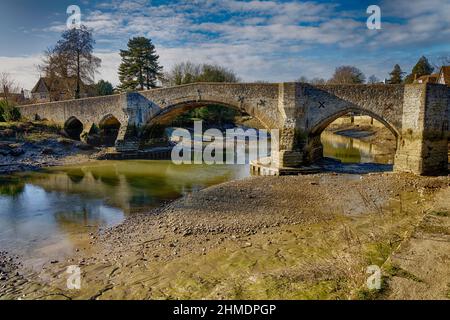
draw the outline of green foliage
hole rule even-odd
[[[9,196],[10,196],[14,197],[19,195],[23,192],[25,188],[25,184],[20,182],[15,183],[7,184],[0,183],[0,195]]]
[[[21,115],[19,109],[11,104],[4,100],[0,101],[0,122],[9,122],[18,121],[21,119]]]
[[[0,122],[4,122],[6,121],[4,117],[4,102],[6,101],[0,101]]]
[[[390,74],[389,84],[401,84],[403,81],[403,75],[406,73],[402,71],[401,67],[397,64],[394,67],[393,71]]]
[[[155,88],[157,79],[161,76],[162,68],[159,64],[159,57],[156,53],[155,47],[150,39],[143,37],[136,37],[129,40],[128,45],[128,50],[121,50],[120,54],[122,58],[122,62],[119,68],[119,78],[121,82],[119,89],[123,91],[131,91]]]
[[[194,110],[194,117],[199,118],[203,120],[208,123],[216,123],[220,125],[225,123],[229,123],[234,122],[235,117],[239,114],[237,110],[228,107],[224,107],[219,105],[212,105],[200,109]]]
[[[96,85],[96,92],[98,96],[105,96],[112,95],[114,91],[112,84],[110,82],[102,80],[100,80]]]
[[[415,79],[425,75],[429,75],[433,73],[434,67],[432,67],[428,60],[425,56],[422,56],[412,70],[411,74],[408,75],[405,79],[405,83],[413,83]]]

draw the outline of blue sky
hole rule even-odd
[[[336,66],[347,64],[358,66],[368,77],[373,74],[382,80],[397,62],[408,72],[423,53],[433,62],[437,62],[440,56],[450,55],[450,0],[330,1],[318,0],[301,1],[297,0],[284,1],[196,0],[169,1],[161,0],[115,0],[111,1],[21,0],[1,0],[0,5],[0,72],[8,72],[24,87],[30,89],[39,77],[37,68],[44,50],[54,44],[65,27],[67,18],[66,9],[71,4],[79,5],[82,12],[82,22],[92,29],[97,42],[95,52],[103,61],[98,79],[103,78],[117,84],[117,68],[120,62],[119,50],[125,47],[129,38],[135,36],[148,36],[154,41],[164,67],[168,71],[175,63],[185,61],[218,63],[234,70],[243,81],[293,81],[301,76],[330,78]],[[382,30],[370,30],[366,27],[367,7],[372,4],[379,5],[382,11]]]

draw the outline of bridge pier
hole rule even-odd
[[[405,95],[403,109],[402,132],[395,159],[395,171],[400,172],[409,172],[420,175],[433,175],[446,174],[448,170],[448,132],[450,98],[447,86],[429,85],[425,86],[409,86],[405,87]]]

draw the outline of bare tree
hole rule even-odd
[[[188,62],[179,63],[174,66],[170,72],[164,74],[164,86],[172,86],[185,84],[195,82],[195,79],[199,78],[201,71],[201,66],[188,61]]]
[[[326,84],[326,80],[322,78],[315,77],[315,78],[310,79],[306,78],[308,77],[302,76],[296,81],[299,82],[306,83],[314,85],[321,85]]]
[[[370,84],[375,84],[380,83],[380,79],[375,76],[376,75],[371,75],[368,79],[367,83],[368,82]]]
[[[56,86],[55,90],[58,91],[63,87],[74,94],[74,98],[80,98],[81,88],[82,83],[86,84],[90,84],[94,83],[94,78],[101,64],[101,60],[93,55],[93,47],[95,43],[91,31],[84,26],[79,28],[69,29],[62,34],[61,38],[53,49],[49,49],[45,52],[43,62],[40,69],[51,82],[52,86]],[[76,82],[75,89],[68,83],[74,78]]]
[[[442,66],[446,66],[450,65],[450,55],[442,55],[444,56],[439,56],[433,64],[433,65],[435,68],[435,70],[440,70]]]
[[[297,82],[304,83],[308,83],[310,82],[308,78],[305,76],[301,76],[297,81]]]
[[[366,78],[362,71],[356,67],[352,66],[342,66],[337,68],[333,76],[329,81],[330,84],[361,84],[365,83]]]
[[[314,85],[322,85],[326,84],[326,80],[322,78],[316,78],[318,77],[311,79],[310,83]]]
[[[2,72],[1,74],[0,72],[0,88],[2,95],[7,104],[11,94],[19,92],[19,88],[15,81],[12,79],[10,74]]]
[[[233,71],[219,65],[203,64],[195,64],[191,62],[184,62],[174,66],[170,72],[164,75],[164,86],[171,86],[187,84],[197,82],[225,82],[232,83],[239,82],[239,79]]]
[[[60,99],[63,92],[72,93],[72,95],[75,95],[73,85],[73,77],[68,67],[69,66],[68,57],[64,54],[56,52],[56,50],[49,48],[44,53],[42,63],[38,67],[39,71],[44,75],[46,83],[49,87],[50,92],[49,93],[51,101],[56,101]]]

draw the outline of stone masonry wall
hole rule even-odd
[[[406,87],[405,94],[405,101],[403,111],[403,125],[401,138],[397,152],[395,162],[395,171],[410,172],[417,174],[438,174],[447,172],[448,154],[448,112],[450,104],[449,93],[450,89],[442,85],[411,85]]]
[[[124,126],[127,126],[128,122],[128,115],[124,110],[126,103],[126,95],[113,95],[111,96],[99,97],[75,100],[63,101],[46,103],[24,106],[19,107],[22,116],[30,120],[34,120],[37,115],[41,119],[46,119],[63,126],[69,118],[76,117],[83,125],[85,130],[94,123],[98,124],[105,116],[112,115],[117,118],[120,123]]]
[[[405,86],[401,85],[333,85],[315,86],[305,85],[303,87],[301,99],[303,107],[307,112],[305,129],[313,134],[320,133],[331,123],[342,115],[352,111],[358,111],[375,117],[397,133],[401,131],[403,104]]]
[[[215,103],[241,110],[255,117],[268,128],[279,128],[282,123],[278,109],[278,93],[279,84],[244,84],[212,83],[198,83],[200,84],[185,85],[176,87],[153,90],[138,93],[147,100],[146,104],[150,107],[144,121],[149,122],[172,113],[185,106],[198,107],[206,105],[210,103]]]
[[[375,118],[386,125],[400,139],[395,166],[395,170],[423,173],[440,171],[444,165],[444,151],[447,156],[448,129],[450,118],[449,106],[450,96],[450,88],[440,85],[332,85],[314,86],[302,83],[258,84],[232,83],[200,83],[181,86],[110,96],[40,104],[20,107],[21,114],[31,120],[37,116],[42,119],[48,119],[62,125],[71,117],[75,117],[83,123],[86,132],[94,123],[98,124],[106,115],[113,115],[122,124],[118,139],[123,142],[131,136],[126,134],[131,128],[146,126],[172,117],[181,112],[210,104],[218,104],[242,110],[258,119],[269,129],[280,129],[280,145],[277,165],[282,166],[296,166],[316,160],[322,153],[320,134],[334,120],[351,111],[360,112]]]

